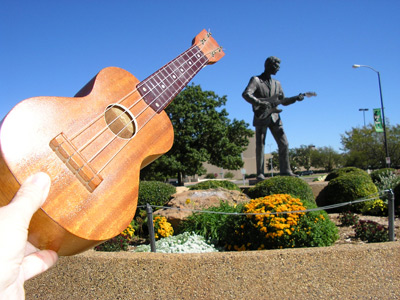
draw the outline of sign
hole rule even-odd
[[[381,110],[380,108],[375,108],[377,109],[373,109],[373,113],[375,129],[376,132],[383,132],[383,127],[382,123]]]

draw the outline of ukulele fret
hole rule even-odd
[[[61,133],[50,141],[50,147],[65,164],[76,176],[83,185],[91,192],[93,192],[103,179],[90,165],[83,156],[76,149],[73,145],[63,133]]]
[[[187,50],[153,74],[138,84],[137,88],[146,103],[154,110],[158,113],[162,111],[186,85],[203,67],[208,62],[207,58],[198,46],[193,46]]]

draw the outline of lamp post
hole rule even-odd
[[[271,150],[272,144],[268,144],[268,145],[270,149],[270,154],[271,156],[270,161],[271,173],[271,177],[273,177],[273,161],[272,152]]]
[[[361,108],[358,110],[363,112],[364,126],[365,127],[366,126],[365,117],[365,112],[369,110],[368,108]]]
[[[385,149],[386,155],[386,164],[389,169],[391,164],[388,150],[387,141],[386,129],[385,120],[384,109],[382,93],[381,85],[380,72],[371,67],[367,65],[361,65],[355,64],[351,67],[356,68],[365,67],[370,69],[377,73],[378,77],[379,88],[380,94],[381,107],[383,124],[384,142]]]

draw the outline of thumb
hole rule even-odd
[[[48,195],[50,188],[51,182],[50,178],[47,174],[43,173],[37,173],[27,178],[21,186],[19,190],[11,202],[8,208],[16,212],[25,223],[24,226],[28,227],[30,220],[32,216],[40,207],[45,201]]]

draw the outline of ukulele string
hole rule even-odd
[[[119,133],[120,133],[130,124],[128,123],[120,130],[118,134],[111,139],[107,144],[94,155],[92,157],[89,161],[85,162],[83,166],[78,170],[78,172],[86,165],[92,161],[110,144],[116,139]],[[96,174],[97,175],[116,157],[129,142],[132,139],[128,139],[122,146],[106,163]],[[93,138],[78,150],[69,157],[69,159],[77,152],[83,150],[107,129],[107,126],[97,134],[95,138]],[[71,138],[74,139],[100,119],[104,115],[101,114],[93,121],[86,126],[80,131]],[[137,88],[136,88],[120,99],[117,103],[121,103],[124,101],[137,91]],[[179,56],[182,55],[192,48],[196,46],[201,50],[204,46],[208,39],[203,39],[203,46],[199,45],[193,45],[186,51]],[[160,94],[148,105],[135,117],[137,118],[155,101],[162,95]],[[146,95],[154,90],[154,88],[144,95],[129,107],[129,110],[142,100]],[[158,113],[153,113],[153,115],[148,119],[143,124],[137,131],[138,132]],[[180,75],[171,85],[174,83],[187,73],[187,70],[185,73]],[[112,123],[119,119],[120,116],[124,114],[124,111],[111,122]],[[184,82],[184,87],[192,78],[188,77]],[[198,70],[204,67],[208,61],[206,61]],[[149,77],[149,79],[158,74],[156,73]],[[107,111],[113,107],[109,106],[106,110]],[[208,56],[211,52],[204,55]],[[194,67],[192,66],[188,70]],[[178,56],[175,60],[180,57]],[[165,81],[168,77],[163,80]],[[182,62],[185,63],[186,61]]]
[[[79,131],[73,135],[70,139],[71,141],[73,140],[80,135],[95,123],[102,117],[103,117],[106,112],[112,108],[112,106],[110,106],[101,114],[100,114],[96,117],[89,123],[85,126]],[[128,98],[138,90],[136,88],[130,92],[126,95],[121,98],[116,104],[120,104],[121,103]],[[117,119],[119,118],[117,118],[113,120],[113,122]]]
[[[95,159],[105,148],[109,146],[126,127],[130,125],[130,123],[128,123],[112,138],[94,155],[89,159],[87,163],[89,163]],[[104,164],[102,168],[97,171],[96,176],[125,148],[125,146],[132,140],[130,139],[125,142],[115,154]],[[152,119],[157,115],[157,112],[154,112],[148,119],[144,121],[144,123],[140,126],[136,132],[137,133]],[[192,65],[184,74],[180,75],[174,83],[181,77],[184,77],[183,85],[185,86],[192,78],[187,78],[183,76],[187,73],[187,71],[192,68],[194,67]],[[147,109],[151,106],[147,105],[136,117],[137,118]],[[204,67],[207,63],[209,61],[205,61],[201,66],[199,70]],[[151,103],[152,103],[158,99],[161,95],[160,93]]]
[[[115,116],[115,118],[109,123],[99,131],[89,140],[76,151],[78,152],[82,151],[87,147],[93,142],[112,125],[115,121],[119,120],[122,115],[129,111],[134,107],[149,94],[155,89],[151,89],[135,102],[125,110],[125,108],[123,105],[124,110],[121,111],[119,115]],[[109,105],[106,110],[78,132],[73,136],[71,137],[71,141],[77,137],[85,131],[91,126],[99,120],[108,111],[113,108],[113,105]],[[120,104],[132,95],[139,89],[135,88],[134,90],[130,92],[115,103]],[[136,119],[148,108],[146,107],[136,116],[133,117]],[[156,72],[147,79],[151,79],[158,74]],[[197,45],[192,45],[185,53],[196,46]],[[178,58],[184,54],[182,53],[174,60],[178,59]],[[118,134],[122,133],[120,132],[125,129],[126,125]],[[162,70],[166,65],[161,68]],[[173,82],[174,84],[177,80]],[[151,104],[154,102],[152,100]],[[168,77],[164,78],[167,79]]]
[[[122,145],[118,151],[114,154],[96,174],[97,175],[116,157],[130,141],[131,140],[127,140],[124,145]],[[158,113],[154,112],[151,117],[146,120],[143,125],[139,128],[137,132],[138,132]],[[186,85],[193,77],[192,78],[188,77],[190,78],[185,78],[184,85]],[[199,70],[203,68],[208,62],[208,60],[206,60],[203,64],[199,69]],[[116,136],[104,147],[104,148],[108,146],[110,143],[116,139]],[[100,154],[100,152],[104,149],[101,149],[96,155]],[[210,54],[212,52],[208,53],[207,52],[206,56]],[[92,157],[93,160],[96,157]],[[128,124],[124,126],[128,126]],[[183,75],[179,76],[182,77]],[[154,102],[156,100],[155,98]],[[157,97],[158,98],[160,95]],[[123,130],[122,128],[121,131]]]
[[[193,44],[190,48],[183,53],[182,53],[177,57],[172,61],[176,61],[182,56],[186,53],[193,48],[197,46],[201,52],[205,45],[208,41],[211,34],[210,32],[207,32],[206,38],[204,38],[200,41],[202,45]],[[154,90],[154,89],[155,88],[151,89],[128,108],[128,112],[146,96]],[[127,95],[117,102],[117,104],[119,104],[127,98],[137,91],[137,87],[135,90],[131,92]],[[109,125],[110,125],[115,121],[119,119],[126,111],[126,110],[120,113]],[[143,109],[137,116],[133,116],[137,119],[149,106],[149,105]],[[151,75],[148,79],[151,79],[157,76],[158,72],[156,72]],[[160,69],[160,70],[164,68],[172,62],[169,62],[161,68]],[[150,104],[150,105],[154,103],[154,101],[156,101],[158,97],[157,98],[153,100]],[[111,105],[107,108],[106,112],[107,111],[112,108]],[[220,47],[215,50],[214,51],[218,50],[222,50],[222,47]],[[167,78],[171,76],[169,73],[168,77],[164,78],[164,79],[163,83]],[[102,132],[103,132],[110,126],[108,126],[104,128]],[[206,56],[211,53],[214,52],[212,51],[209,53],[204,55]],[[173,82],[174,84],[179,78],[179,77]],[[186,61],[184,61],[184,63],[179,66],[179,67],[183,65]],[[156,87],[160,85],[159,82],[156,86]],[[101,115],[97,118],[99,119],[102,115]],[[200,67],[199,70],[201,69]]]
[[[186,86],[189,81],[193,78],[193,76],[188,78],[183,75],[185,75],[195,66],[193,65],[192,65],[174,81],[169,85],[171,86],[179,80],[182,81],[180,77],[184,77],[185,81],[184,79],[182,86]],[[135,119],[138,119],[144,111],[151,107],[152,104],[157,101],[158,98],[161,97],[164,92],[162,92],[149,103],[151,104],[146,105],[135,117]],[[147,120],[145,121],[143,125],[139,127],[138,132],[158,113],[154,112],[151,117]],[[196,75],[199,70],[200,70],[205,66],[207,65],[208,61],[207,59],[197,70],[197,73],[195,69],[195,71]],[[163,80],[165,81],[161,81],[154,87],[161,86],[159,85],[165,83],[167,78],[172,76],[170,75]],[[129,124],[128,122],[120,131],[117,135],[120,134]],[[213,51],[209,52],[204,55],[206,56],[213,52]],[[185,60],[178,68],[182,66],[182,65],[187,62]],[[193,58],[198,53],[195,53],[191,58]],[[155,89],[155,88],[151,89],[150,89],[149,93]],[[127,109],[129,110],[134,106],[132,106]],[[143,97],[138,100],[142,100],[144,97],[143,95]],[[193,45],[189,50],[193,47],[196,45]],[[221,49],[222,48],[218,48],[217,50]],[[198,52],[201,52],[201,48],[200,51]]]
[[[105,112],[99,115],[79,131],[70,138],[71,142],[73,140],[85,131],[95,123],[109,110],[114,106],[110,105],[105,111]],[[209,39],[212,33],[208,32],[206,38],[204,38],[200,41],[202,44],[201,46],[199,45],[194,44],[186,51],[184,53],[193,48],[197,46],[202,50]],[[132,95],[137,91],[137,88],[133,90],[116,102],[116,104],[120,104],[121,103]],[[82,150],[85,148],[92,142],[102,133],[106,130],[107,130],[108,126],[107,126],[93,138],[85,144]],[[129,110],[141,101],[143,98],[145,96],[151,92],[151,89],[149,92],[144,95],[143,96],[143,97],[139,99],[132,105],[127,109]],[[110,121],[110,125],[112,124],[122,116],[125,112],[123,110],[111,123]],[[149,79],[150,79],[157,74],[155,73],[148,78]],[[174,60],[178,59],[179,57],[183,55],[183,53],[182,53],[175,59]],[[165,67],[166,65],[162,66]]]
[[[159,83],[153,88],[151,89],[140,98],[136,100],[133,104],[126,109],[123,110],[110,122],[99,131],[89,140],[76,151],[81,152],[93,142],[112,125],[115,121],[119,120],[122,115],[129,111],[134,107],[157,87],[161,84],[167,81],[168,77],[172,77],[169,74],[164,80]],[[89,160],[89,163],[93,159],[106,147],[118,136],[126,129],[126,127],[133,123],[132,120],[129,124],[129,121],[113,138]],[[118,101],[117,104],[121,103],[135,92],[137,91],[137,88],[131,92]],[[145,110],[151,106],[148,105],[134,117],[134,119],[138,119]],[[89,127],[104,115],[98,116],[96,121],[92,122],[92,124],[86,127]],[[158,75],[156,73],[152,75],[147,79],[151,79]],[[182,75],[174,81],[173,80],[171,85],[175,83],[179,80]],[[105,113],[112,108],[112,104],[106,109]],[[159,95],[150,103],[151,104],[158,99]],[[194,47],[194,45],[188,49],[185,53]],[[182,66],[184,64],[180,64],[178,68]],[[178,58],[184,54],[182,54],[177,57]],[[85,130],[81,130],[82,133]],[[137,129],[136,133],[139,131]],[[78,133],[75,137],[79,135]]]
[[[118,151],[114,153],[114,155],[104,164],[102,168],[97,171],[96,175],[100,174],[106,167],[125,147],[131,140],[132,139],[129,139],[122,145]],[[104,149],[100,149],[96,155],[92,157],[90,161],[96,157],[98,155],[110,144],[116,139],[118,134],[122,132],[129,124],[128,122],[122,129],[121,129],[119,133],[110,140],[103,148]],[[157,112],[154,112],[138,129],[136,133],[137,133],[152,119],[157,115]],[[187,84],[192,78],[188,77],[190,78],[184,78],[186,79],[183,83],[184,86],[188,85]],[[141,111],[137,117],[139,117],[146,109],[150,107],[150,105],[147,105],[146,108]],[[161,95],[158,95],[152,102],[152,103],[158,99]],[[207,62],[207,60],[199,69],[199,70],[205,66]]]

